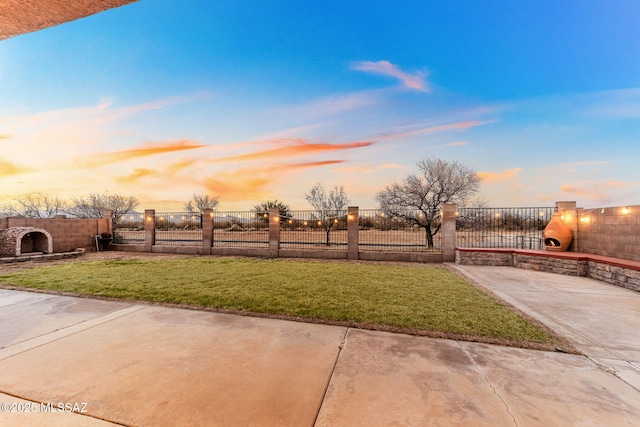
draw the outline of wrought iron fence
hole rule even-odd
[[[144,230],[144,213],[129,213],[121,217],[118,222],[113,224],[113,239],[114,243],[123,244],[143,244],[145,235]]]
[[[438,229],[440,217],[435,218],[428,230],[424,216],[418,210],[409,210],[402,212],[402,215],[391,215],[380,209],[360,209],[359,214],[359,250],[366,251],[441,251],[441,234]],[[432,233],[432,245],[429,244],[428,233]],[[412,221],[406,218],[416,218]]]
[[[250,247],[268,247],[269,241],[269,220],[268,213],[258,213],[251,211],[229,211],[227,212],[215,212],[213,218],[213,246]]]
[[[174,212],[160,213],[156,212],[155,217],[155,241],[156,245],[175,246],[198,246],[202,244],[202,216],[200,213],[180,212]]]
[[[288,216],[284,216],[281,221],[280,228],[280,248],[315,249],[340,249],[346,250],[348,242],[347,225],[347,211],[344,210],[328,215],[321,212],[310,210],[289,211]]]
[[[543,249],[542,236],[543,231],[555,211],[554,207],[527,207],[525,208],[459,208],[456,222],[456,246],[461,247],[495,248]]]

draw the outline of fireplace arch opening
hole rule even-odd
[[[38,253],[49,254],[53,253],[53,246],[51,234],[47,230],[31,227],[11,227],[7,229],[0,230],[0,255],[9,256],[18,256],[30,253]]]

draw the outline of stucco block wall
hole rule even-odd
[[[577,251],[587,253],[624,259],[634,261],[640,261],[640,205],[613,207],[590,209],[577,209]]]
[[[72,219],[59,217],[47,219],[24,218],[20,217],[0,218],[0,228],[21,227],[31,227],[44,229],[50,233],[53,242],[53,253],[74,251],[77,248],[84,248],[89,249],[96,246],[91,237],[106,232],[110,232],[110,222],[106,219],[102,218],[98,219]]]

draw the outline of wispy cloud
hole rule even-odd
[[[90,168],[116,163],[136,158],[149,156],[159,154],[200,148],[205,146],[205,144],[185,139],[184,140],[159,143],[148,143],[136,148],[111,152],[98,153],[82,157],[76,159],[76,163],[81,167]]]
[[[401,164],[390,163],[386,163],[381,166],[380,169],[402,169],[400,170],[406,169],[406,166],[400,165]]]
[[[403,139],[413,137],[430,133],[450,131],[459,131],[491,123],[493,121],[484,121],[471,120],[467,121],[463,121],[431,126],[427,126],[409,130],[391,133],[384,133],[374,139],[383,140],[388,140]],[[452,143],[452,145],[464,145],[464,142],[459,142],[457,143]]]
[[[477,173],[478,177],[480,178],[483,183],[491,183],[498,182],[509,181],[516,177],[522,170],[521,168],[513,168],[500,172],[490,172],[482,171]]]
[[[610,188],[623,188],[638,185],[632,182],[626,182],[615,180],[612,181],[608,181],[603,185]]]
[[[344,113],[347,112],[367,108],[382,103],[381,94],[379,91],[363,91],[352,93],[326,96],[301,105],[297,105],[278,108],[273,110],[276,114],[287,117],[288,119],[295,118],[303,119],[306,121]]]
[[[456,142],[449,143],[445,144],[442,144],[441,147],[449,147],[464,146],[468,144],[468,143],[463,141],[460,141]]]
[[[283,158],[308,155],[319,154],[318,153],[352,149],[366,147],[374,144],[369,141],[354,142],[339,144],[317,143],[311,143],[303,139],[291,138],[268,141],[269,144],[283,145],[276,148],[249,153],[225,157],[213,160],[214,163],[222,163],[243,161],[262,160],[270,158]]]
[[[359,61],[351,63],[351,68],[354,70],[393,77],[401,81],[402,84],[405,88],[424,92],[429,91],[429,87],[425,79],[427,74],[426,72],[419,71],[412,74],[402,71],[397,65],[385,60],[375,62],[369,61]]]
[[[29,169],[10,162],[4,160],[0,158],[0,177],[5,176],[16,175],[24,173],[29,172]]]
[[[334,171],[339,173],[350,174],[367,174],[371,172],[372,172],[373,168],[371,166],[367,165],[362,165],[364,166],[352,166],[338,167],[331,169]]]
[[[565,183],[560,186],[560,191],[591,200],[598,203],[609,203],[618,197],[617,190],[636,186],[635,183],[615,180],[603,181],[583,181],[575,183]]]

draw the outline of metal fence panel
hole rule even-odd
[[[144,232],[144,213],[128,213],[121,218],[118,222],[113,224],[113,242],[119,244],[144,244],[145,233]]]
[[[323,215],[319,212],[311,210],[300,210],[296,211],[290,211],[288,216],[282,218],[280,226],[280,248],[286,248],[309,249],[334,249],[347,250],[348,239],[347,234],[347,210],[340,211],[335,215]]]
[[[459,208],[456,223],[456,247],[493,248],[543,249],[542,236],[543,231],[555,211],[554,207],[527,207],[523,208]]]
[[[155,230],[155,241],[156,245],[173,246],[200,246],[202,243],[202,216],[200,213],[178,212],[156,213]]]
[[[380,209],[360,209],[359,214],[359,250],[364,251],[430,251],[439,252],[441,248],[441,234],[438,230],[433,237],[433,247],[429,248],[427,237],[427,229],[398,216],[390,216]],[[411,217],[420,218],[420,212],[408,209],[404,214]],[[439,224],[439,219],[433,223],[432,233]]]
[[[268,247],[269,241],[269,222],[268,213],[258,213],[251,211],[228,211],[226,212],[215,212],[213,218],[213,246],[242,247],[253,247],[264,248]]]

